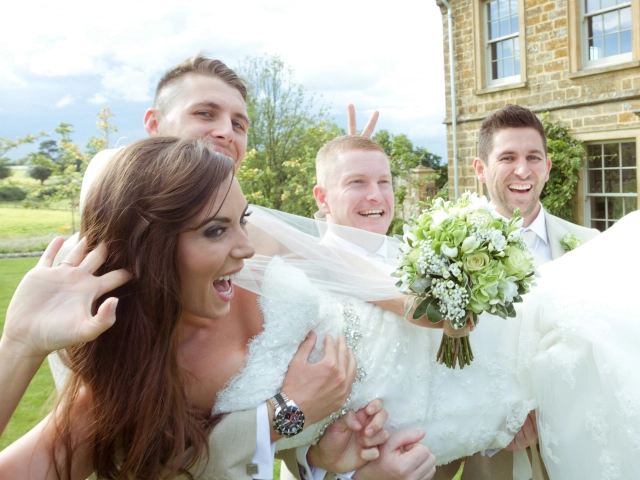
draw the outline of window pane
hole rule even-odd
[[[630,197],[626,197],[625,196],[624,201],[625,214],[627,214],[637,210],[637,198]]]
[[[513,61],[512,58],[507,58],[504,62],[504,77],[509,77],[514,75]]]
[[[608,12],[603,15],[604,33],[607,34],[616,33],[619,31],[618,10],[614,11]]]
[[[518,12],[518,0],[510,0],[510,14],[516,16],[517,18]]]
[[[498,7],[499,15],[500,17],[504,17],[509,15],[509,0],[498,0]]]
[[[606,223],[601,221],[592,221],[592,225],[591,223],[592,228],[595,228],[601,232],[605,231],[606,229]]]
[[[589,60],[595,60],[603,57],[602,37],[597,37],[589,40]]]
[[[605,191],[604,193],[621,193],[620,182],[620,177],[619,170],[605,170],[604,174],[605,181],[604,185]]]
[[[604,56],[606,57],[619,54],[618,34],[613,34],[609,35],[604,35]]]
[[[602,170],[593,170],[589,172],[589,193],[603,193],[602,184]]]
[[[520,74],[520,61],[519,57],[515,57],[515,74],[518,75]]]
[[[608,217],[609,220],[616,220],[620,219],[624,215],[623,208],[623,197],[607,197]]]
[[[620,165],[618,154],[619,152],[619,144],[615,143],[609,143],[603,145],[604,163],[604,168],[611,167],[619,167]]]
[[[499,37],[498,25],[498,21],[491,21],[490,24],[490,31],[489,35],[490,39],[493,39]]]
[[[502,47],[502,57],[504,58],[513,56],[513,52],[512,41],[513,40],[509,39],[502,42],[501,41]]]
[[[498,5],[497,1],[492,1],[489,3],[488,14],[488,20],[490,21],[498,18]]]
[[[622,169],[622,193],[637,193],[637,188],[636,169]]]
[[[599,10],[599,0],[586,0],[586,11],[587,13]]]
[[[620,16],[620,29],[622,30],[626,30],[631,29],[631,9],[632,8],[628,7],[619,10]]]
[[[595,197],[591,199],[591,208],[592,218],[597,219],[606,219],[606,206],[605,202],[606,198],[604,197]]]
[[[631,30],[626,30],[620,33],[620,52],[618,53],[627,53],[631,52],[632,47],[631,46]]]
[[[611,7],[616,5],[618,1],[614,0],[601,0],[601,4],[600,8],[603,9]]]
[[[601,157],[601,153],[602,147],[599,143],[598,145],[586,145],[587,151],[588,168],[601,168],[602,166]]]
[[[603,18],[601,14],[596,16],[592,17],[588,20],[589,32],[589,37],[600,36],[603,34]]]
[[[500,19],[499,24],[500,22],[499,31],[499,35],[502,36],[508,35],[510,33],[509,24],[509,17],[504,17]]]
[[[627,166],[636,166],[636,150],[634,142],[622,142],[621,145],[621,163],[623,167]]]
[[[515,15],[511,17],[511,33],[515,33],[519,31],[518,24],[518,17],[519,16]]]
[[[503,62],[504,61],[500,60],[496,62],[497,66],[497,77],[495,78],[504,78],[504,69]]]

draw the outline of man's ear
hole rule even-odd
[[[486,183],[486,177],[485,172],[486,168],[482,160],[478,157],[476,157],[473,162],[473,167],[475,171],[476,175],[478,179],[481,183]]]
[[[546,159],[547,165],[547,173],[546,177],[545,182],[549,180],[549,174],[552,167],[552,162],[549,156],[548,155]]]
[[[326,194],[324,188],[319,185],[315,185],[313,189],[313,195],[316,200],[318,207],[322,212],[326,214],[330,214],[330,210],[328,205],[326,202]]]
[[[157,110],[153,108],[149,108],[145,113],[143,120],[144,127],[148,135],[151,136],[159,135],[158,126],[159,121],[158,116]]]

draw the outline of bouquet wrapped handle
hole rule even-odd
[[[443,326],[443,337],[437,355],[437,359],[439,363],[443,363],[449,368],[455,368],[458,363],[461,370],[466,365],[470,365],[473,358],[473,354],[469,339],[470,328],[469,323],[471,312],[467,312],[467,322],[464,327],[457,329],[454,328],[449,320],[445,320]]]

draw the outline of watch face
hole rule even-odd
[[[304,423],[304,415],[298,406],[286,406],[281,410],[276,419],[276,430],[281,434],[285,436],[292,436],[298,434],[303,429]]]

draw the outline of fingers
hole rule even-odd
[[[355,356],[351,350],[346,343],[346,339],[343,334],[338,337],[338,358],[340,359],[341,365],[345,366],[346,381],[350,387],[355,379],[356,371],[356,363]]]
[[[361,136],[367,137],[370,138],[372,134],[375,129],[379,115],[379,114],[378,110],[374,111],[369,120],[367,124],[361,134]]]
[[[370,417],[368,423],[366,424],[364,433],[366,437],[372,437],[381,431],[388,417],[388,412],[384,409]]]
[[[413,444],[418,442],[424,438],[425,434],[424,430],[405,430],[396,433],[390,436],[386,444],[387,448],[391,450],[397,450],[406,446],[410,448],[409,446]]]
[[[87,255],[78,263],[73,264],[85,269],[92,274],[105,262],[107,258],[108,250],[105,243],[100,243],[96,248],[87,254],[84,252]],[[86,245],[86,239],[85,242]]]
[[[86,248],[87,242],[86,237],[83,237],[67,255],[63,261],[71,266],[79,266],[86,254]]]
[[[121,286],[130,281],[132,277],[131,273],[124,269],[120,269],[113,271],[109,272],[99,277],[100,283],[100,287],[96,296],[97,297],[101,296]]]
[[[80,336],[80,341],[91,341],[95,339],[114,324],[116,319],[116,310],[118,302],[118,299],[111,297],[103,302],[100,306],[95,316],[93,317],[91,322],[88,322],[82,325]]]
[[[64,239],[61,237],[55,237],[49,244],[42,255],[37,264],[37,266],[44,267],[52,267],[53,262],[57,254],[64,243]]]
[[[357,135],[356,124],[355,109],[353,104],[348,104],[347,109],[348,107],[348,134],[351,135]]]
[[[307,363],[309,357],[315,345],[316,340],[316,336],[315,332],[311,331],[307,336],[305,340],[302,342],[293,358],[291,363],[298,362]],[[325,345],[326,347],[326,340]]]

